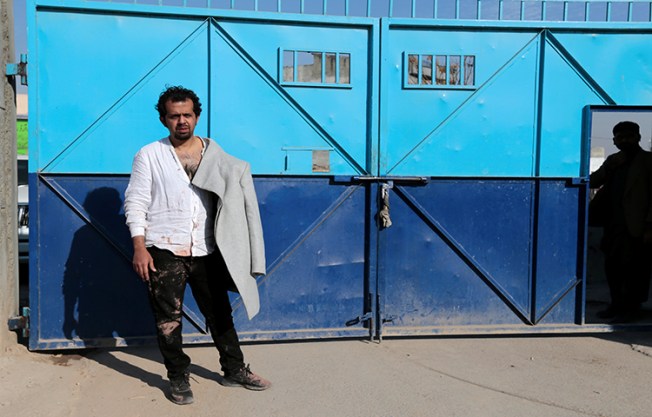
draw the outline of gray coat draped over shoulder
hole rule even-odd
[[[228,154],[213,140],[207,139],[208,144],[200,164],[192,180],[193,185],[216,194],[218,198],[215,225],[215,237],[217,245],[246,308],[249,320],[258,313],[260,306],[256,277],[266,273],[263,233],[258,204],[249,164]]]

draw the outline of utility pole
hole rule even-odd
[[[2,100],[0,104],[0,356],[4,355],[17,341],[16,334],[10,331],[8,327],[8,318],[18,315],[18,256],[17,215],[16,128],[15,77],[7,75],[7,64],[15,62],[14,42],[13,7],[12,0],[0,0],[0,61]]]

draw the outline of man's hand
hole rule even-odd
[[[144,236],[133,236],[134,254],[132,264],[134,270],[144,282],[149,282],[149,272],[151,271],[156,272],[153,259],[147,250],[145,246]]]

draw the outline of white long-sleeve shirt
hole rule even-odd
[[[216,209],[215,195],[192,185],[190,180],[178,158],[170,141],[167,137],[143,147],[134,158],[130,180],[125,195],[125,209],[126,221],[132,237],[144,235],[146,246],[155,246],[161,249],[169,250],[178,256],[201,256],[209,254],[215,249],[214,224]]]

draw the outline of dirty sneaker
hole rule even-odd
[[[189,380],[189,373],[185,373],[185,374],[178,378],[170,378],[170,395],[169,399],[174,403],[180,405],[184,405],[193,403],[194,399],[192,391],[190,387]]]
[[[225,372],[222,384],[223,386],[232,387],[243,387],[250,390],[261,391],[270,388],[271,382],[250,371],[249,365],[247,365],[235,372]]]

